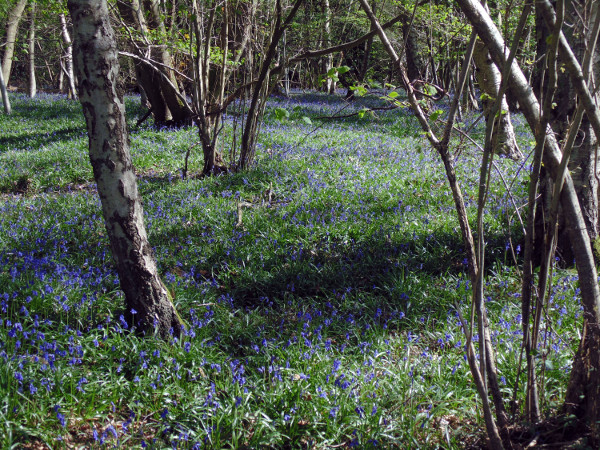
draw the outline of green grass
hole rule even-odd
[[[464,357],[464,339],[455,308],[457,304],[467,316],[469,289],[458,224],[440,163],[414,127],[414,118],[404,110],[330,121],[316,118],[339,110],[344,104],[318,93],[271,100],[258,144],[257,163],[247,171],[217,177],[182,181],[179,172],[185,151],[198,140],[194,129],[156,131],[147,126],[131,132],[131,146],[144,204],[147,227],[161,273],[190,329],[180,338],[165,342],[127,332],[120,320],[123,298],[111,258],[87,157],[84,124],[77,103],[49,96],[34,100],[12,95],[14,115],[0,117],[0,180],[0,359],[0,446],[94,447],[207,448],[322,448],[342,446],[397,448],[460,448],[482,436],[481,408]],[[503,183],[494,181],[486,214],[488,273],[485,286],[502,387],[508,394],[515,385],[521,336],[518,275],[506,247],[509,238],[520,240]],[[581,317],[576,277],[567,272],[557,272],[544,328],[545,336],[539,364],[544,367],[543,409],[552,414],[562,401]],[[457,169],[471,216],[475,209],[478,153],[466,146],[458,160]],[[519,166],[501,158],[497,166],[510,181]],[[126,101],[130,127],[141,114],[134,97]],[[272,111],[278,106],[290,109],[290,120],[278,121]],[[370,97],[344,109],[345,113],[379,101]],[[525,188],[518,177],[512,195],[522,201]],[[196,148],[191,161],[193,171],[201,169],[201,154]],[[530,139],[522,124],[516,129],[524,147]],[[238,227],[237,202],[248,202]],[[302,114],[312,117],[312,126],[300,120]]]

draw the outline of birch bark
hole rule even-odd
[[[2,70],[0,70],[0,91],[2,98],[3,105],[4,111],[7,114],[11,114],[11,109],[10,102],[8,96],[6,85],[4,82],[3,73],[2,75]]]
[[[73,47],[70,35],[68,29],[65,15],[61,13],[59,16],[61,25],[61,32],[65,46],[65,70],[66,74],[69,84],[69,94],[70,98],[77,99],[77,92],[75,86],[75,77],[73,69]]]
[[[4,47],[4,51],[2,65],[3,78],[6,86],[9,86],[11,72],[17,34],[19,24],[23,14],[25,7],[27,4],[27,0],[18,0],[14,7],[9,11],[6,32],[6,42]]]
[[[114,34],[110,23],[106,0],[68,0],[68,6],[74,25],[75,46],[74,51],[80,98],[86,120],[89,139],[89,154],[101,202],[106,228],[125,299],[128,322],[144,331],[166,337],[170,332],[179,333],[182,323],[172,303],[170,294],[159,277],[153,252],[147,238],[143,217],[143,210],[130,155],[124,110],[124,105],[117,92],[117,81],[119,69]]]
[[[486,121],[495,120],[492,137],[493,148],[495,153],[504,155],[515,160],[521,160],[523,156],[518,146],[510,118],[509,106],[505,96],[502,99],[501,110],[498,118],[491,117],[491,110],[498,94],[501,80],[500,72],[492,61],[485,45],[480,40],[475,47],[474,60],[477,66],[477,76],[479,85],[482,92],[486,94],[482,100],[484,114]]]
[[[34,98],[36,94],[37,90],[35,68],[35,34],[36,2],[32,0],[31,3],[30,20],[30,24],[28,36],[28,95],[30,98]]]

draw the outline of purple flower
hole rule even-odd
[[[334,419],[336,417],[338,410],[339,412],[339,407],[336,406],[330,409],[329,414],[330,418]]]

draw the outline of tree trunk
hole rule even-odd
[[[172,57],[166,45],[161,45],[159,48],[159,59],[162,64],[162,70],[166,77],[160,77],[160,88],[163,93],[163,97],[172,115],[172,124],[176,126],[187,125],[191,124],[191,120],[189,110],[183,103],[179,96],[181,93],[179,89],[175,73],[172,69],[174,66]],[[167,39],[167,31],[162,16],[158,1],[150,1],[150,9],[151,25],[153,29],[158,29],[161,35]]]
[[[11,108],[6,86],[4,82],[2,71],[0,69],[0,91],[2,99],[4,111],[7,114],[11,114]]]
[[[565,213],[570,238],[576,260],[585,322],[584,333],[580,349],[575,358],[569,386],[577,385],[577,395],[575,399],[567,395],[567,400],[577,400],[574,405],[565,405],[566,409],[576,408],[579,417],[585,418],[592,427],[596,438],[598,437],[597,423],[600,419],[600,293],[598,285],[598,276],[594,261],[591,245],[572,178],[568,172],[564,175],[564,182],[560,197],[560,201]],[[513,63],[509,76],[510,88],[521,106],[523,113],[531,128],[537,132],[546,132],[546,143],[543,161],[553,179],[557,176],[562,153],[550,127],[546,130],[540,130],[540,106],[528,82],[517,63]],[[472,0],[458,0],[458,4],[477,33],[487,46],[495,63],[501,66],[505,60],[505,46],[502,38],[492,21],[479,2]]]
[[[575,186],[590,239],[595,244],[598,240],[600,231],[598,193],[598,177],[600,173],[598,165],[597,149],[598,141],[588,117],[584,115],[573,149],[569,163],[569,167]],[[551,125],[556,134],[559,141],[565,139],[569,124],[575,113],[577,94],[569,72],[558,72],[558,86],[555,96],[555,103],[560,106],[552,110]],[[565,20],[573,26],[563,27],[565,36],[578,60],[581,62],[587,45],[594,45],[587,37],[589,27],[589,23],[582,23],[582,17],[580,12],[585,10],[585,6],[581,0],[574,0],[567,3]],[[565,218],[561,216],[559,220],[558,250],[568,264],[572,263],[573,257],[570,240],[564,228]],[[538,57],[543,59],[546,49],[546,39],[549,34],[549,30],[545,23],[541,27],[542,31],[538,36]],[[597,82],[593,65],[591,65],[591,74],[592,86],[597,87]],[[544,22],[539,4],[536,13],[539,22]],[[543,206],[548,204],[547,198],[549,194],[542,190]],[[541,77],[537,75],[536,79],[538,83],[537,92],[543,92],[544,86],[539,86]],[[598,249],[595,255],[598,259]],[[551,185],[546,181],[545,185]]]
[[[325,47],[329,47],[331,44],[331,12],[329,0],[324,0],[323,5],[325,20],[324,27]],[[329,94],[335,94],[335,82],[329,77],[327,77],[326,82],[326,92]],[[326,58],[326,64],[325,71],[327,74],[333,66],[333,54],[329,54]]]
[[[488,50],[482,42],[478,41],[475,48],[473,58],[477,66],[477,75],[478,81],[482,94],[482,103],[486,122],[492,120],[497,121],[494,125],[492,137],[493,148],[495,153],[504,155],[517,161],[522,159],[523,155],[518,146],[510,118],[509,107],[505,95],[502,100],[501,109],[499,117],[491,117],[491,111],[498,95],[501,81],[501,76],[499,71],[490,58]]]
[[[404,39],[406,44],[405,49],[406,67],[409,80],[417,85],[421,85],[420,81],[427,81],[426,56],[429,52],[427,45],[427,35],[422,23],[415,21],[411,21],[412,15],[407,10],[402,28]]]
[[[68,29],[65,15],[61,13],[59,15],[61,26],[61,32],[65,46],[65,74],[67,77],[69,84],[69,98],[77,99],[77,92],[75,86],[75,76],[73,70],[73,47],[70,35]]]
[[[2,69],[4,81],[6,86],[9,86],[14,52],[18,28],[22,16],[26,5],[27,5],[27,0],[18,0],[14,7],[9,11],[6,32],[6,42],[4,48],[4,52],[2,64]]]
[[[181,99],[176,77],[172,69],[173,63],[170,53],[164,45],[155,45],[151,40],[151,31],[158,30],[159,35],[166,36],[166,29],[160,13],[158,3],[153,1],[148,12],[144,11],[142,3],[138,0],[117,1],[117,6],[124,23],[138,32],[142,37],[131,42],[134,48],[133,53],[138,56],[134,61],[137,82],[140,89],[144,91],[149,103],[156,126],[179,126],[192,123],[188,109]]]
[[[30,26],[28,36],[28,95],[30,98],[34,98],[36,94],[37,90],[36,82],[35,65],[35,25],[36,5],[36,1],[31,1]]]
[[[106,0],[68,0],[68,6],[74,26],[75,46],[75,63],[78,79],[80,98],[87,124],[89,139],[89,154],[101,202],[105,224],[122,289],[125,293],[126,313],[129,323],[144,331],[165,337],[171,333],[179,333],[182,323],[175,309],[168,291],[159,277],[153,252],[147,238],[143,220],[143,210],[130,155],[123,103],[117,92],[117,81],[119,70],[114,34],[110,23]]]

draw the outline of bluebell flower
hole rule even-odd
[[[333,419],[336,417],[338,410],[339,412],[339,407],[335,406],[336,407],[331,408],[329,412],[329,417]]]

